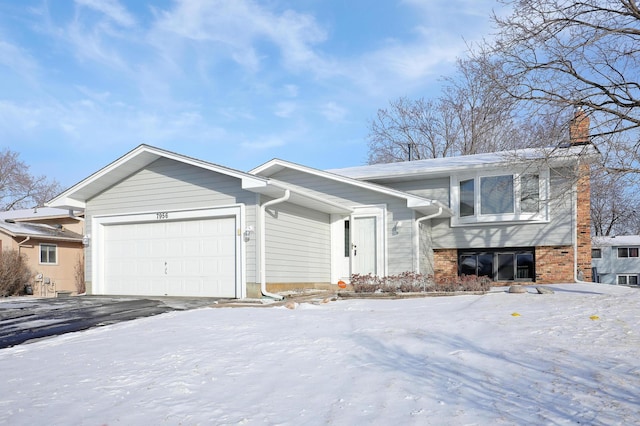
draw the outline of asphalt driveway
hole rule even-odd
[[[76,297],[52,298],[33,298],[29,297],[9,298],[0,301],[0,349],[43,338],[115,323],[177,310],[185,310],[214,305],[218,300],[203,298],[147,298],[90,296],[80,296]]]

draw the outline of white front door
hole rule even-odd
[[[352,270],[352,274],[370,274],[375,275],[378,273],[377,266],[377,218],[374,216],[368,216],[366,217],[354,217],[351,235],[352,235],[351,242]]]

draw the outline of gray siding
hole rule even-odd
[[[438,201],[447,206],[449,206],[450,200],[450,181],[449,177],[440,177],[440,178],[413,180],[402,182],[395,182],[385,185],[392,188],[426,198]]]
[[[270,177],[286,182],[291,185],[349,207],[353,207],[373,205],[385,205],[387,209],[386,222],[387,256],[388,274],[396,274],[407,271],[413,271],[415,259],[412,247],[413,241],[412,237],[413,229],[413,211],[406,207],[406,201],[401,199],[351,185],[288,169],[286,169]],[[402,222],[401,227],[396,227],[397,222]]]
[[[640,275],[640,258],[618,258],[617,253],[617,246],[595,247],[592,248],[600,248],[602,251],[602,258],[596,258],[592,259],[592,266],[597,268],[597,272],[600,277],[600,282],[608,284],[617,284],[617,274],[634,275]],[[626,246],[619,246],[622,247],[638,247],[636,246]]]
[[[433,219],[432,224],[433,248],[484,248],[573,245],[573,236],[574,214],[573,203],[573,192],[571,188],[571,182],[560,175],[552,172],[550,179],[551,198],[550,202],[549,223],[527,223],[505,224],[485,223],[462,226],[450,227],[450,219]]]
[[[329,215],[287,203],[280,203],[267,208],[265,220],[266,232],[266,283],[329,283],[331,268],[331,248],[330,219]]]
[[[257,199],[255,194],[241,189],[241,183],[238,179],[165,158],[161,158],[88,201],[86,209],[86,233],[91,234],[91,217],[96,215],[115,214],[125,214],[154,211],[194,209],[239,204],[245,204],[246,224],[256,226],[256,211],[255,206]],[[256,281],[256,254],[255,237],[246,244],[246,279],[248,283]],[[91,277],[92,260],[90,255],[85,257],[87,277]]]

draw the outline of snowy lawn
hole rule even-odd
[[[293,310],[282,307],[208,308],[166,314],[80,332],[0,350],[0,423],[15,425],[259,424],[276,425],[326,424],[463,425],[514,424],[594,425],[637,424],[640,420],[640,290],[599,284],[554,285],[555,295],[521,294],[493,293],[482,296],[465,296],[394,300],[349,300],[318,304],[300,304]]]

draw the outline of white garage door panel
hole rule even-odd
[[[104,225],[105,247],[105,293],[109,294],[226,297],[236,297],[236,228],[235,217],[224,217],[167,222]]]

